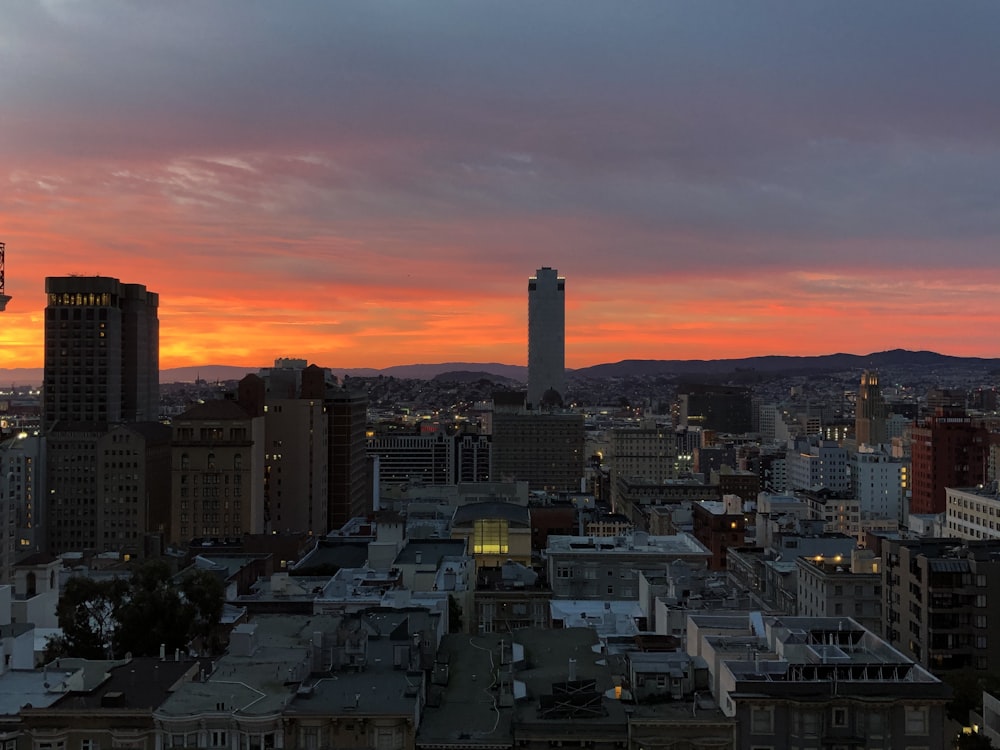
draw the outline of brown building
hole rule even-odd
[[[1000,540],[965,541],[939,538],[919,540],[882,539],[882,583],[884,600],[882,624],[886,640],[934,672],[957,670],[997,673],[1000,669],[1000,641],[995,624],[1000,593]]]
[[[916,514],[931,514],[944,513],[946,509],[946,488],[975,486],[987,482],[990,438],[987,428],[974,425],[972,419],[965,415],[964,410],[952,410],[942,408],[922,426],[913,428],[911,435],[912,490],[910,512]]]
[[[709,561],[709,568],[713,570],[725,570],[727,565],[727,552],[730,547],[741,547],[745,542],[745,517],[738,502],[705,501],[692,504],[693,518],[693,536],[712,552]]]
[[[186,545],[192,538],[231,538],[270,530],[269,509],[265,506],[264,485],[264,434],[263,383],[259,377],[250,374],[240,382],[239,398],[208,401],[194,406],[173,420],[171,527],[168,538],[172,543]]]

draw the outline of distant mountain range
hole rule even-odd
[[[801,375],[840,372],[867,368],[884,369],[903,367],[933,367],[1000,369],[1000,358],[955,357],[934,352],[896,349],[864,355],[838,354],[800,357],[775,355],[735,359],[701,360],[626,360],[615,363],[601,364],[570,371],[577,377],[597,379],[648,376],[716,375],[740,371],[753,371],[769,374]],[[399,365],[382,369],[366,368],[329,368],[336,376],[361,377],[393,376],[399,378],[451,380],[462,382],[492,376],[520,383],[527,382],[527,368],[523,366],[489,363],[451,363]],[[186,367],[161,370],[161,383],[192,382],[199,378],[210,382],[241,379],[245,374],[257,372],[260,368],[222,365],[206,365],[199,367]],[[42,368],[0,368],[0,387],[8,385],[39,385],[42,381]]]

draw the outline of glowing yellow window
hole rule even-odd
[[[508,533],[509,526],[507,520],[499,519],[481,519],[475,521],[473,545],[474,554],[507,554],[509,550]]]

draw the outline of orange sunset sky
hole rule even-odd
[[[868,353],[897,347],[971,356],[1000,357],[1000,59],[995,50],[1000,4],[882,2],[459,2],[308,2],[116,3],[25,0],[0,6],[0,240],[6,243],[6,292],[14,298],[0,317],[0,368],[41,367],[45,275],[112,275],[160,293],[161,367],[215,364],[263,366],[284,355],[339,369],[425,362],[526,362],[527,277],[544,264],[567,276],[567,367],[628,359],[708,359],[774,354]]]

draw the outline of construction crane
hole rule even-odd
[[[10,296],[5,294],[4,289],[4,272],[5,250],[5,243],[0,242],[0,312],[4,311],[8,302],[12,299]]]

